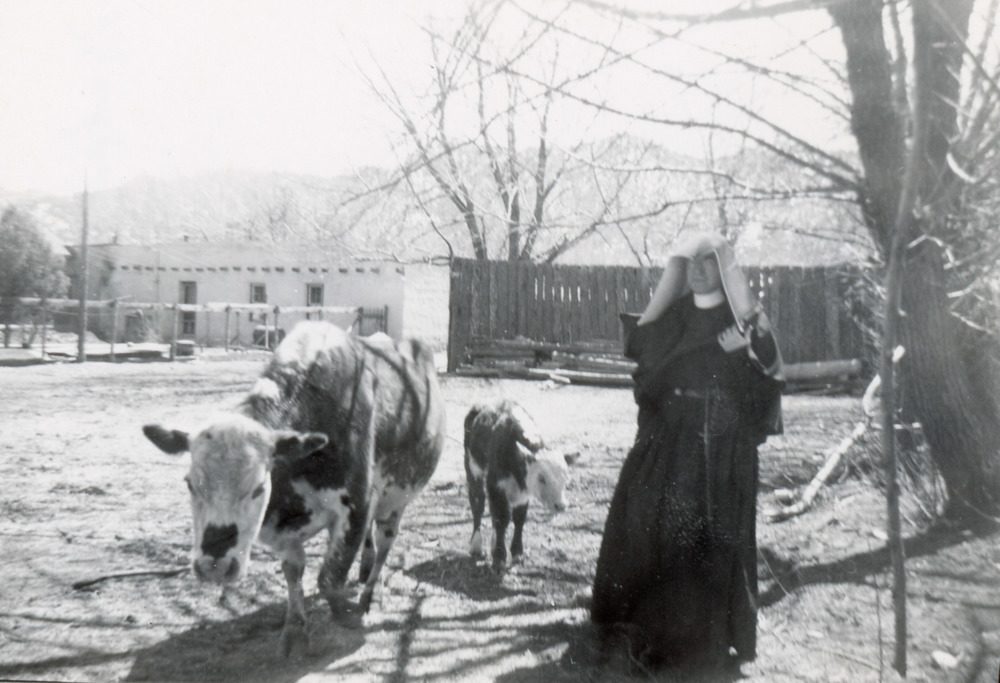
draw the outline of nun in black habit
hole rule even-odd
[[[621,469],[606,523],[594,581],[591,617],[609,648],[621,645],[646,666],[720,667],[756,658],[756,499],[758,480],[758,446],[771,434],[781,433],[781,361],[774,335],[726,241],[716,234],[699,234],[686,239],[669,260],[650,303],[641,317],[625,315],[626,355],[637,362],[634,396],[639,408],[637,437]]]

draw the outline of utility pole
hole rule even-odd
[[[85,345],[87,326],[88,269],[88,193],[86,175],[82,200],[82,227],[79,270],[80,296],[78,312],[78,348],[77,363],[84,363],[86,359]]]

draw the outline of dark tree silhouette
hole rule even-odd
[[[15,299],[19,297],[50,297],[62,295],[66,289],[68,281],[63,271],[63,264],[56,256],[30,216],[10,206],[0,217],[0,321],[5,325],[4,346],[10,346],[10,325],[16,310]]]

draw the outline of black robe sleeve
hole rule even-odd
[[[748,351],[754,387],[751,391],[751,402],[758,443],[762,443],[769,435],[778,435],[783,433],[783,424],[781,404],[781,394],[785,384],[781,378],[781,361],[776,339],[772,333],[768,332],[759,335],[755,330],[751,337],[751,343]]]
[[[632,314],[621,314],[625,330],[625,356],[637,362],[637,368],[633,374],[636,402],[642,407],[645,402],[655,402],[663,393],[666,388],[665,382],[667,374],[663,370],[672,361],[685,329],[683,299],[671,306],[658,318],[643,325],[637,325],[639,316]]]

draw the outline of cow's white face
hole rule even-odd
[[[545,449],[533,454],[518,443],[527,464],[527,473],[526,480],[528,492],[537,500],[548,507],[557,511],[564,511],[567,505],[565,492],[570,476],[569,465],[575,463],[577,454],[566,454],[551,450]]]
[[[245,576],[249,565],[251,544],[259,532],[270,496],[270,471],[277,457],[298,458],[320,449],[328,443],[324,434],[269,430],[258,422],[239,415],[232,415],[212,422],[191,436],[185,432],[164,429],[158,425],[146,425],[143,430],[147,437],[162,450],[169,453],[191,452],[190,468],[185,480],[190,491],[193,520],[192,562],[195,574],[201,579],[219,583],[231,583]]]

